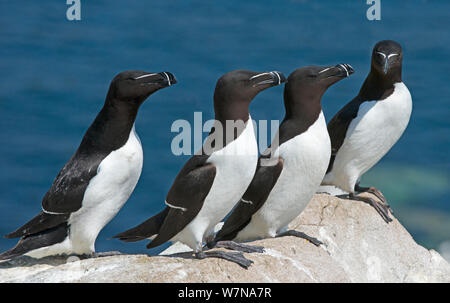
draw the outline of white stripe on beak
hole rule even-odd
[[[256,78],[260,77],[264,75],[270,75],[270,73],[268,72],[263,72],[265,73],[261,73],[251,77],[249,80],[252,80]]]
[[[171,84],[171,82],[169,77],[167,73],[165,72],[163,72],[166,77],[167,77],[169,87]]]
[[[158,75],[156,73],[152,73],[150,74],[145,74],[135,78],[133,79],[136,80],[143,78],[149,77],[154,75]]]
[[[278,85],[282,84],[281,83],[281,79],[280,75],[276,72],[270,72],[273,73],[277,76],[278,80]]]
[[[346,72],[346,76],[349,77],[349,73],[348,70],[345,65],[341,64],[338,65],[341,66],[342,66]]]
[[[320,74],[327,71],[331,69],[331,67],[327,67],[329,68],[326,68],[318,73],[319,74]]]

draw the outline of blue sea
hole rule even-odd
[[[433,249],[450,239],[450,99],[450,2],[433,0],[381,1],[381,21],[370,21],[365,17],[368,6],[365,0],[339,1],[331,0],[213,1],[163,0],[93,1],[81,0],[81,21],[66,20],[67,1],[0,1],[0,235],[11,232],[39,212],[41,200],[58,172],[75,151],[84,133],[102,106],[111,80],[119,71],[138,69],[151,72],[171,71],[180,83],[151,95],[141,108],[135,125],[144,149],[144,166],[140,180],[132,196],[120,212],[101,232],[96,243],[97,251],[117,250],[129,253],[159,253],[165,246],[148,251],[144,242],[127,244],[108,238],[145,220],[163,208],[165,196],[175,176],[189,156],[174,156],[170,143],[177,133],[171,132],[171,124],[178,119],[193,121],[195,111],[202,112],[204,121],[213,118],[212,98],[216,80],[223,74],[234,69],[249,69],[257,71],[278,70],[287,75],[298,67],[311,64],[326,65],[349,63],[357,70],[355,74],[329,89],[322,101],[327,120],[356,95],[369,69],[371,49],[378,40],[395,39],[404,47],[403,78],[413,97],[414,108],[410,123],[404,135],[386,156],[363,178],[362,183],[378,187],[387,197],[397,216],[420,244]],[[282,99],[283,86],[262,92],[251,105],[251,116],[257,120],[281,120],[284,114]],[[0,252],[15,245],[15,240],[0,239]]]

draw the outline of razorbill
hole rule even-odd
[[[250,185],[231,214],[225,221],[223,226],[208,245],[210,247],[214,246],[229,247],[230,240],[241,241],[246,241],[269,237],[273,237],[291,235],[306,238],[318,246],[321,242],[302,233],[294,230],[286,231],[288,224],[301,213],[313,196],[324,176],[329,162],[331,145],[321,105],[321,99],[323,95],[330,86],[347,77],[354,72],[351,66],[346,64],[326,67],[310,66],[297,69],[289,75],[284,91],[284,98],[286,114],[278,130],[278,135],[272,143],[259,159],[257,170]]]
[[[256,169],[258,158],[258,150],[251,117],[249,113],[249,104],[260,91],[285,82],[285,77],[279,72],[274,71],[258,73],[247,70],[237,70],[225,74],[218,80],[214,94],[214,101],[215,123],[200,151],[190,158],[178,174],[165,199],[166,206],[164,210],[136,227],[115,236],[123,241],[132,242],[147,239],[152,239],[147,248],[156,247],[168,241],[179,241],[188,246],[192,249],[196,258],[216,257],[226,259],[247,268],[252,262],[245,258],[241,252],[226,253],[222,251],[202,252],[205,237],[215,225],[227,215],[245,191],[251,181]],[[229,127],[230,123],[239,125],[241,127]]]
[[[412,109],[412,100],[409,90],[402,81],[402,62],[403,54],[401,46],[395,41],[385,40],[377,43],[373,49],[370,72],[356,97],[346,105],[333,117],[328,126],[332,147],[332,155],[326,175],[323,181],[323,185],[334,185],[349,193],[348,198],[365,202],[373,206],[386,222],[393,221],[389,216],[390,207],[382,193],[374,187],[359,187],[360,178],[387,153],[402,135],[408,124]],[[354,195],[362,192],[367,192],[377,196],[377,200],[364,196]]]
[[[39,258],[51,255],[70,254],[93,256],[95,251],[95,240],[101,230],[116,214],[127,200],[134,189],[140,176],[143,163],[143,153],[140,141],[135,131],[134,125],[139,107],[150,95],[160,89],[176,83],[174,76],[169,72],[149,73],[141,71],[126,71],[117,75],[112,81],[103,107],[85,134],[78,149],[57,175],[51,187],[42,200],[42,211],[30,221],[15,231],[5,236],[7,238],[21,238],[15,247],[1,254],[0,260],[8,259],[21,255]]]

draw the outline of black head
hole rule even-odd
[[[320,66],[308,66],[300,68],[291,73],[288,78],[288,81],[285,87],[285,102],[298,102],[298,100],[304,100],[308,102],[313,102],[313,100],[320,102],[322,96],[330,86],[347,77],[354,73],[353,68],[347,64],[337,64],[339,65],[322,67]]]
[[[117,101],[122,101],[131,104],[139,105],[153,93],[160,89],[173,85],[173,84],[178,83],[173,74],[168,72],[154,73],[150,73],[142,71],[124,71],[115,76],[111,83],[107,98]]]
[[[372,61],[371,66],[372,70],[383,77],[397,78],[401,79],[402,63],[403,54],[401,45],[395,41],[389,40],[385,40],[379,42],[374,46],[372,54]]]
[[[255,96],[260,92],[270,87],[276,86],[287,81],[285,77],[282,73],[276,71],[264,72],[255,72],[247,70],[237,70],[235,71],[229,72],[222,76],[217,82],[214,94],[214,101],[216,116],[224,117],[229,120],[236,119],[241,119],[246,120],[248,115],[248,106]]]
[[[286,114],[284,119],[279,128],[279,135],[278,140],[273,140],[270,151],[294,137],[306,131],[319,118],[322,111],[321,103],[321,99],[323,95],[330,86],[347,77],[354,73],[353,68],[347,64],[339,64],[334,66],[328,66],[324,67],[318,66],[308,66],[297,69],[290,74],[284,91],[284,101]]]
[[[229,72],[220,77],[216,85],[215,92],[215,96],[225,97],[231,101],[234,100],[238,100],[244,102],[249,102],[260,92],[270,87],[276,86],[286,81],[285,76],[281,73],[276,71],[266,72],[255,72],[247,70],[238,70]]]

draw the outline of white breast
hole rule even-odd
[[[266,201],[259,211],[253,215],[251,222],[237,235],[237,240],[248,240],[263,237],[273,237],[281,230],[287,226],[293,219],[299,215],[310,201],[321,182],[325,174],[329,162],[331,151],[331,145],[326,126],[326,122],[322,112],[316,122],[305,132],[282,144],[279,148],[279,156],[284,159],[283,169],[279,178]]]
[[[412,109],[412,101],[410,93],[406,86],[402,83],[396,83],[394,86],[394,92],[387,98],[381,101],[364,102],[360,107],[357,117],[350,123],[348,131],[343,143],[336,156],[331,174],[332,183],[349,192],[353,192],[354,186],[361,176],[378,162],[392,147],[402,135],[408,124]]]
[[[216,175],[210,191],[204,202],[203,207],[193,221],[188,224],[183,230],[174,237],[171,241],[180,241],[189,246],[195,250],[201,249],[201,245],[205,235],[212,228],[229,213],[242,196],[253,178],[257,165],[258,155],[257,144],[253,127],[253,123],[250,117],[244,130],[238,138],[219,151],[215,152],[209,157],[208,162],[213,163],[216,167]]]
[[[133,126],[128,139],[125,145],[109,154],[100,164],[97,171],[97,175],[91,180],[85,192],[81,209],[71,215],[69,220],[70,228],[70,238],[74,251],[78,253],[85,253],[86,251],[94,251],[94,245],[96,237],[103,227],[113,218],[128,199],[135,187],[139,179],[141,173],[143,162],[143,152],[141,144]]]

